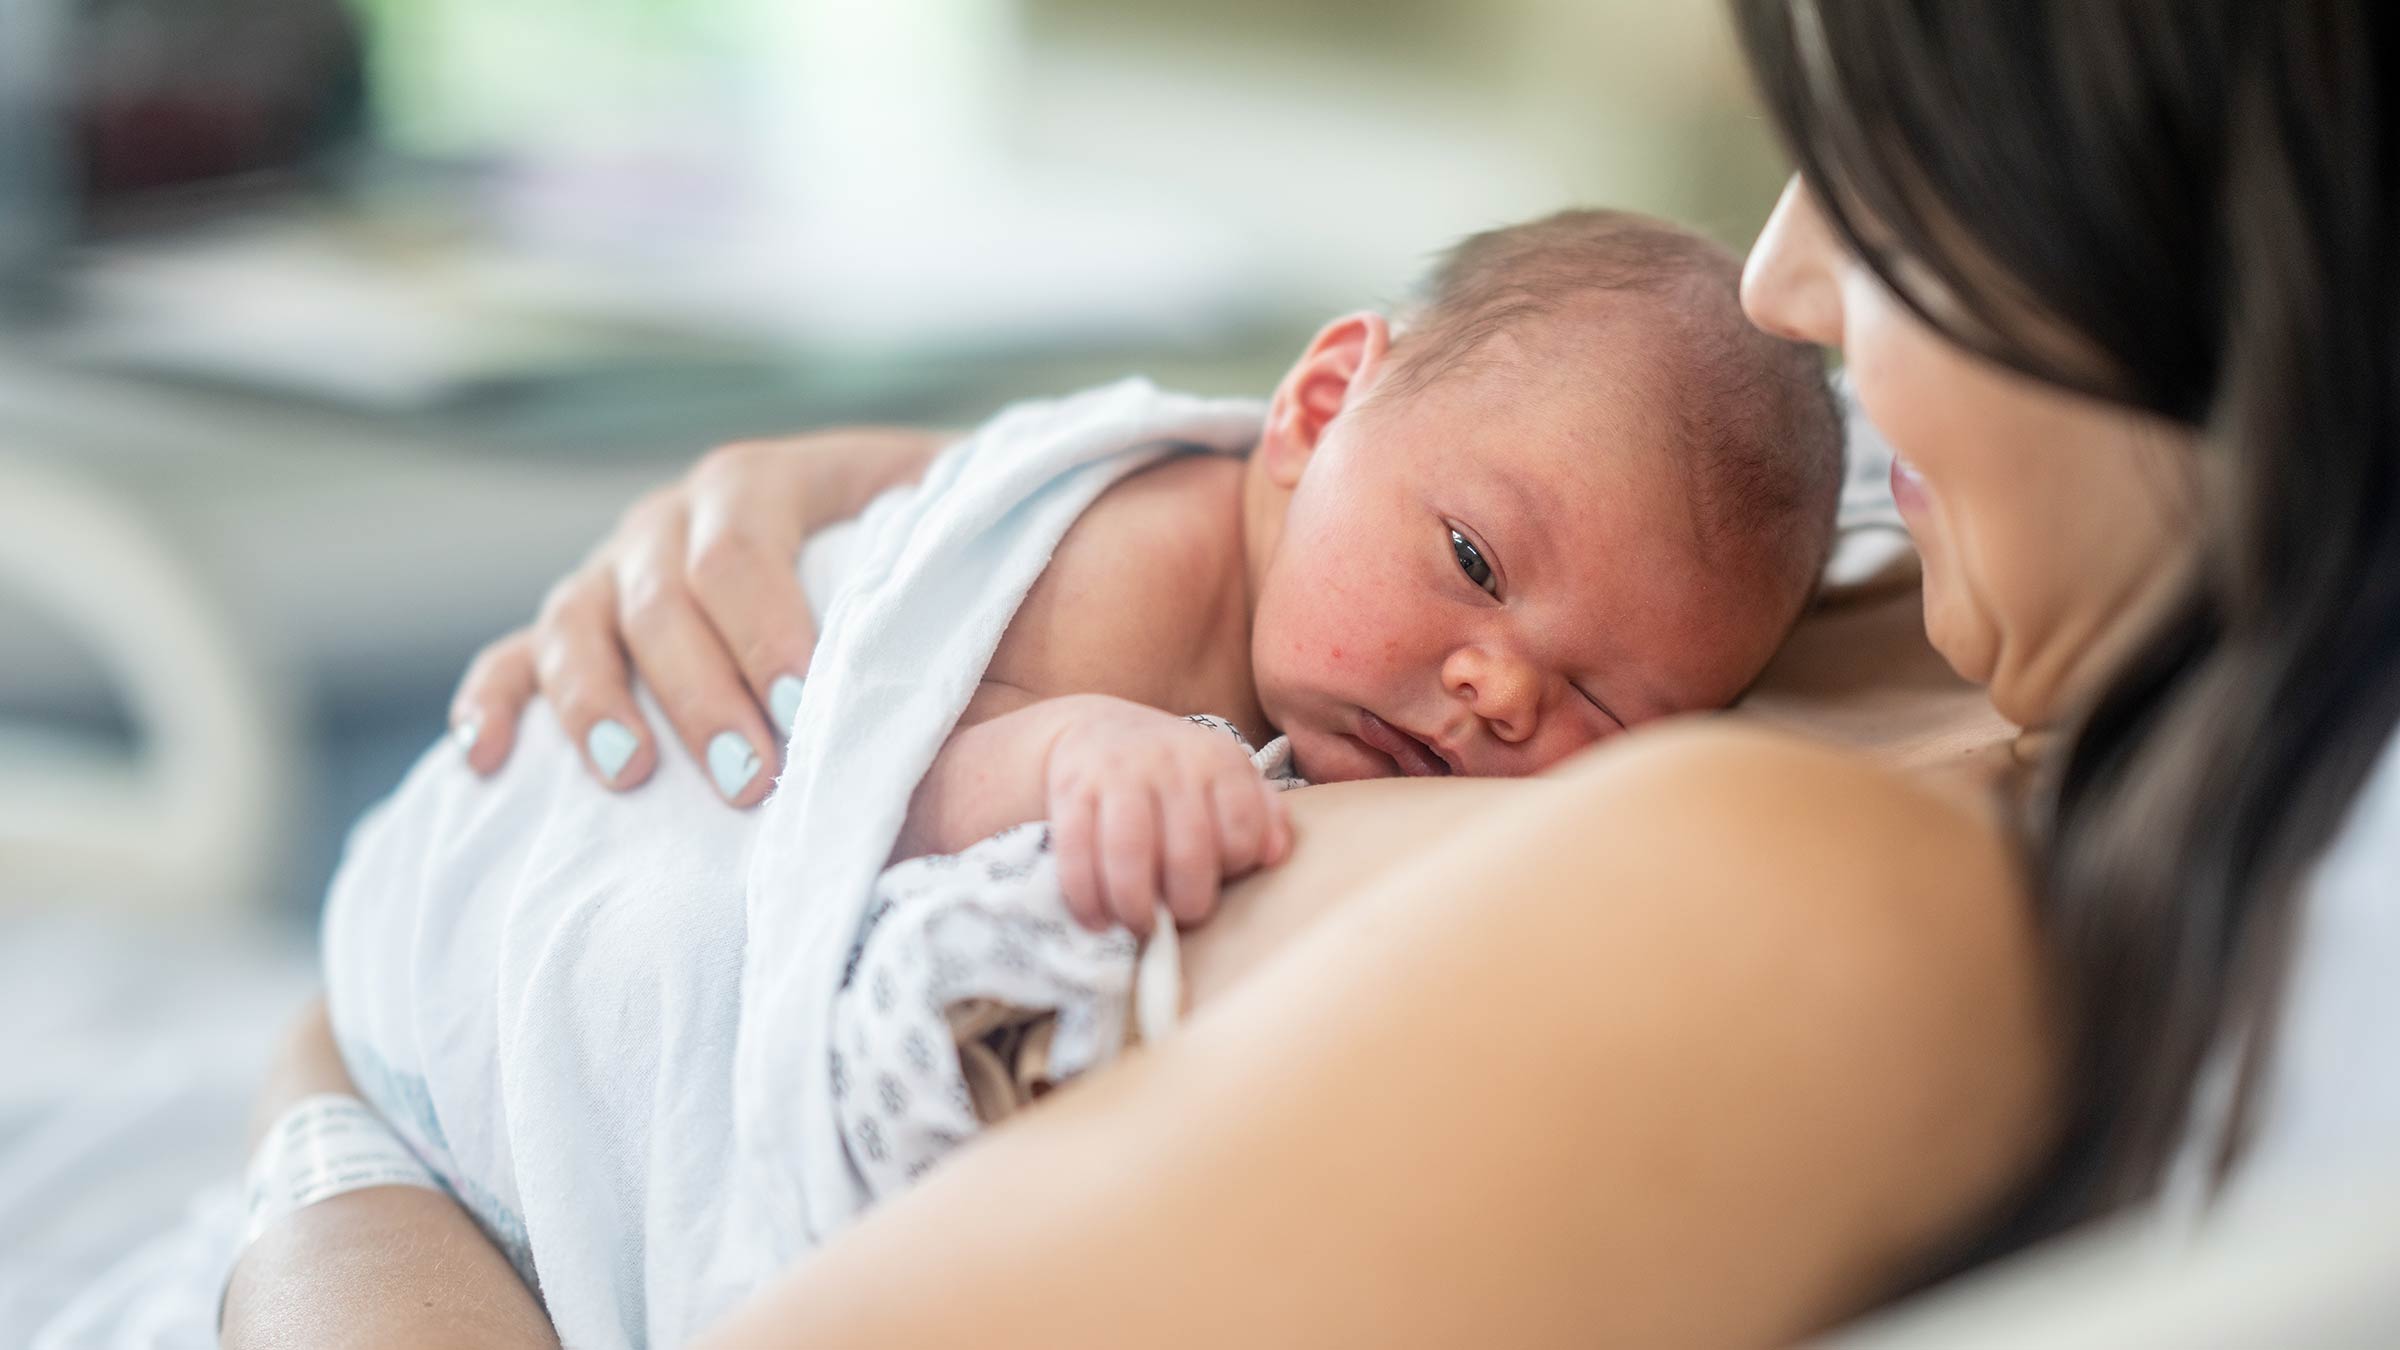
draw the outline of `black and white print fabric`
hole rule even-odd
[[[854,947],[834,1007],[829,1071],[847,1153],[870,1193],[879,1199],[909,1185],[1006,1109],[992,1099],[1012,1086],[992,1083],[993,1076],[1030,1072],[1042,1081],[1031,1092],[1104,1067],[1128,1044],[1138,947],[1128,931],[1091,932],[1073,921],[1060,894],[1049,826],[1036,822],[1010,828],[959,853],[911,859],[886,869]],[[1280,737],[1252,755],[1261,772],[1278,789],[1302,785],[1291,769],[1288,742]],[[1221,718],[1194,717],[1238,739],[1241,734]]]

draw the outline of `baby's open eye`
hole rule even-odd
[[[1496,594],[1496,579],[1492,570],[1476,546],[1454,528],[1449,533],[1454,555],[1461,569],[1472,582],[1488,593]]]

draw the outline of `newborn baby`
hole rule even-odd
[[[1735,259],[1690,234],[1634,216],[1585,211],[1475,237],[1446,259],[1415,309],[1336,320],[1311,342],[1266,406],[1165,393],[1138,381],[1005,412],[936,464],[925,482],[810,543],[838,575],[810,588],[827,621],[782,786],[757,812],[723,812],[694,766],[669,764],[638,794],[593,792],[557,720],[536,711],[505,771],[486,783],[439,749],[355,832],[324,917],[328,1010],[358,1091],[536,1287],[567,1345],[683,1343],[766,1276],[1044,1090],[1108,1064],[1134,1034],[1164,1034],[1180,1010],[1172,945],[1132,935],[1203,916],[1225,878],[1273,860],[1285,845],[1277,785],[1393,774],[1530,774],[1629,724],[1731,702],[1760,671],[1805,604],[1830,537],[1839,473],[1838,424],[1815,357],[1749,329],[1737,308]],[[1168,442],[1208,449],[1153,461]]]
[[[1816,355],[1752,329],[1738,309],[1738,260],[1677,227],[1622,213],[1583,210],[1472,237],[1443,260],[1419,305],[1395,319],[1360,313],[1325,326],[1274,391],[1260,443],[1245,459],[1188,455],[1120,482],[1075,523],[1008,630],[978,693],[914,798],[896,857],[950,852],[1023,820],[1051,821],[1065,899],[1078,920],[1148,931],[1161,901],[1181,923],[1204,918],[1222,881],[1277,858],[1288,831],[1243,747],[1182,715],[1216,713],[1256,744],[1287,735],[1297,775],[1318,782],[1388,775],[1528,775],[1640,721],[1727,705],[1760,673],[1809,598],[1830,537],[1840,470],[1839,428]]]

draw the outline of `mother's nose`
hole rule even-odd
[[[1747,317],[1762,330],[1789,340],[1839,347],[1842,341],[1842,311],[1837,268],[1841,248],[1806,185],[1796,174],[1787,184],[1746,261],[1741,282],[1741,300]]]

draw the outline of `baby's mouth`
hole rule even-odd
[[[1409,776],[1449,776],[1452,772],[1450,765],[1425,743],[1385,722],[1373,713],[1362,709],[1360,714],[1358,738],[1371,748],[1391,758],[1400,772]]]

